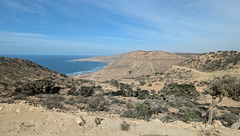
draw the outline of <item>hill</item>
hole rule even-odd
[[[67,81],[69,77],[66,76],[66,75],[58,73],[52,70],[50,70],[46,68],[28,60],[25,60],[16,58],[12,58],[0,57],[0,89],[2,90],[1,93],[11,91],[23,85],[24,83],[29,82],[36,80],[49,80],[60,83],[60,82],[63,83],[62,81],[67,79]]]
[[[195,57],[182,62],[178,65],[186,67],[191,68],[205,72],[210,72],[220,70],[239,70],[240,68],[240,52],[234,51],[217,51],[219,52],[214,52],[206,53],[199,55]]]
[[[123,52],[122,54],[118,54],[109,56],[103,56],[90,58],[84,59],[78,59],[72,61],[92,61],[101,62],[105,62],[110,64],[119,60],[125,55]]]
[[[115,56],[115,59],[111,59],[111,56],[96,59],[107,61],[111,64],[104,68],[102,72],[95,72],[95,77],[103,75],[102,79],[111,77],[115,78],[123,78],[118,80],[112,80],[101,82],[96,81],[84,80],[74,77],[69,77],[43,67],[30,61],[19,59],[7,58],[1,57],[1,78],[0,87],[1,93],[11,94],[5,95],[0,94],[0,115],[0,120],[3,124],[0,128],[0,135],[36,135],[40,134],[49,135],[74,135],[78,134],[87,135],[119,135],[239,135],[239,131],[230,129],[225,127],[231,127],[239,118],[239,102],[226,98],[214,108],[214,122],[212,125],[206,124],[208,107],[211,102],[211,97],[202,92],[213,76],[227,73],[239,77],[240,72],[232,71],[224,71],[204,72],[184,66],[175,66],[178,62],[186,60],[194,54],[188,54],[170,53],[159,51],[137,51]],[[139,76],[135,78],[131,78],[131,76]]]
[[[162,72],[182,61],[187,59],[189,57],[194,56],[190,54],[184,56],[184,54],[173,53],[169,53],[162,51],[135,51],[127,53],[118,55],[103,57],[89,59],[79,60],[77,61],[96,61],[107,62],[106,58],[115,58],[110,60],[115,60],[101,70],[94,73],[86,74],[80,77],[85,77],[91,79],[104,79],[102,80],[111,79],[133,78],[144,75],[149,75],[153,74],[157,72]]]

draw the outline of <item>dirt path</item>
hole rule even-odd
[[[129,131],[123,131],[120,129],[120,125],[123,119],[118,117],[114,115],[98,114],[90,115],[90,113],[82,112],[72,112],[66,113],[47,110],[41,107],[35,107],[28,105],[24,103],[18,104],[0,104],[0,136],[29,136],[42,135],[46,136],[50,135],[57,136],[116,136],[130,135],[128,136],[153,135],[158,136],[162,135],[175,136],[190,136],[201,135],[202,132],[207,133],[216,132],[220,135],[231,135],[233,136],[240,135],[240,131],[234,131],[227,128],[222,127],[218,129],[211,126],[206,127],[206,125],[198,123],[194,124],[186,124],[182,122],[164,123],[157,119],[147,122],[141,120],[129,119],[124,119],[127,123],[131,125]],[[81,117],[86,121],[86,125],[81,126],[75,121],[80,117]],[[94,121],[97,116],[103,118],[103,120],[99,126],[97,127]]]

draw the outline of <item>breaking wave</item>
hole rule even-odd
[[[95,72],[100,70],[105,66],[101,66],[94,68],[90,70],[85,71],[81,71],[70,73],[68,73],[65,75],[74,76],[83,74]]]

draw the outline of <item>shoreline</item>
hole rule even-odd
[[[103,63],[107,64],[104,66],[100,66],[92,68],[92,70],[80,71],[75,72],[66,74],[67,75],[71,77],[72,77],[88,74],[93,73],[101,70],[107,66],[111,65],[110,64],[105,62],[101,62],[99,63]],[[84,62],[100,62],[98,61],[81,61]],[[79,73],[81,74],[78,74]]]

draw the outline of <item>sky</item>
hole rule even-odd
[[[184,52],[199,53],[222,50],[235,50],[240,51],[240,0],[0,0],[0,54],[59,54],[100,55],[106,55],[122,53],[138,50],[157,50],[169,52]]]

